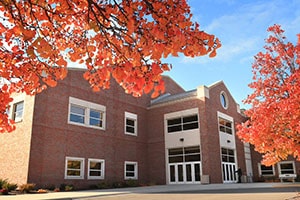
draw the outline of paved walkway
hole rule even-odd
[[[106,190],[90,190],[67,192],[52,192],[44,194],[32,194],[0,196],[0,200],[44,200],[57,199],[64,200],[79,199],[86,200],[107,199],[111,200],[118,199],[122,199],[135,200],[139,199],[152,200],[170,199],[175,200],[187,199],[191,200],[196,199],[205,199],[212,200],[219,199],[226,200],[243,199],[247,200],[251,199],[260,200],[258,199],[267,200],[282,200],[291,199],[296,196],[300,190],[300,183],[248,183],[246,184],[214,184],[202,185],[198,184],[184,185],[167,185],[143,187],[131,188],[110,189]],[[230,192],[235,190],[241,192]]]

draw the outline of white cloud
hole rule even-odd
[[[223,2],[223,7],[233,5],[235,6],[230,10],[220,10],[221,13],[216,17],[212,13],[210,16],[215,18],[210,19],[210,23],[203,29],[209,33],[214,34],[221,40],[222,46],[218,51],[215,61],[228,62],[244,62],[258,53],[258,52],[263,50],[264,42],[268,34],[266,30],[270,26],[276,23],[281,24],[283,29],[290,30],[286,33],[293,34],[294,39],[297,31],[299,32],[300,16],[296,14],[300,12],[299,0],[296,0],[290,4],[283,0],[276,0],[272,1],[255,1],[248,3],[242,3],[238,1]],[[181,59],[181,63],[206,64],[212,59],[205,57],[191,58],[185,57]],[[198,12],[199,14],[194,16],[194,19],[201,19],[203,14],[202,12]],[[213,3],[218,7],[222,6],[222,1],[217,1]],[[197,7],[192,9],[196,11]]]

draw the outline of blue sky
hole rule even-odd
[[[212,59],[207,56],[203,57],[192,58],[181,56],[177,58],[172,57],[165,59],[174,66],[170,72],[164,73],[171,77],[186,90],[190,90],[202,85],[209,85],[217,81],[222,80],[226,84],[232,95],[242,108],[246,108],[250,105],[245,105],[241,102],[253,91],[247,86],[252,80],[252,64],[255,56],[258,52],[263,51],[264,41],[268,37],[267,28],[273,24],[280,24],[284,30],[288,40],[295,44],[297,40],[296,34],[300,33],[300,0],[218,0],[188,0],[193,16],[193,20],[200,24],[200,29],[215,35],[221,40],[222,46],[216,57]]]

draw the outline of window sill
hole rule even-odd
[[[84,124],[72,122],[69,121],[68,124],[73,125],[84,127],[89,128],[101,130],[105,131],[105,128],[101,127],[93,126],[91,126]]]
[[[125,180],[138,180],[138,178],[134,177],[125,177],[124,181]]]
[[[63,179],[66,179],[70,180],[75,179],[75,180],[78,179],[76,180],[80,179],[84,179],[84,177],[72,177],[68,176]]]
[[[94,177],[90,176],[89,175],[88,180],[104,180],[104,177]]]
[[[125,132],[125,135],[133,136],[137,137],[137,132],[136,134],[132,133]]]

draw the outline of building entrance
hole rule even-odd
[[[194,147],[189,147],[179,148],[169,149],[168,152],[168,162],[169,160],[168,167],[169,183],[172,184],[193,183],[200,183],[201,179],[201,166],[200,149],[199,145]]]
[[[192,162],[188,163],[183,163],[169,164],[169,183],[171,184],[190,183],[200,183],[200,177],[201,177],[200,173],[201,163],[199,162]]]
[[[222,155],[222,167],[223,183],[236,183],[238,178],[236,173],[237,169],[237,166],[235,160],[235,154],[233,149],[222,148],[221,151]]]

